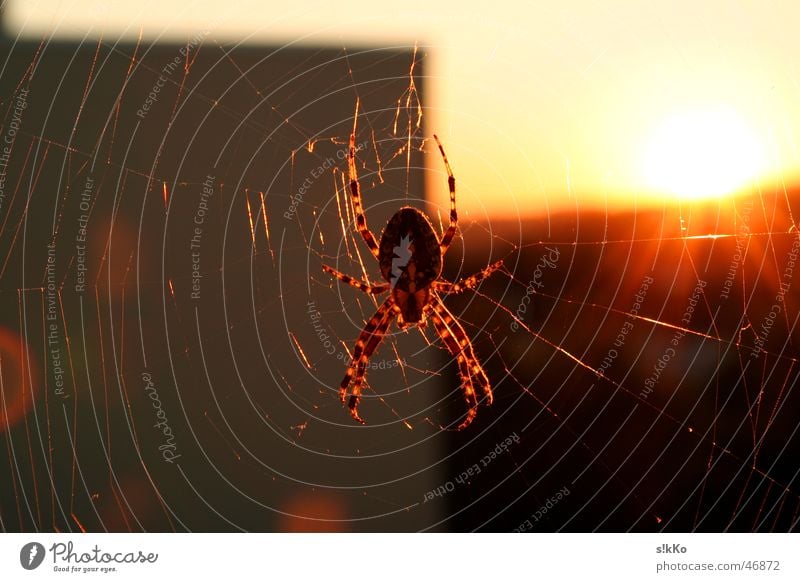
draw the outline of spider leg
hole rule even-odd
[[[440,316],[448,327],[451,327],[453,334],[461,347],[466,357],[472,377],[481,388],[485,398],[485,403],[487,406],[492,404],[493,400],[493,395],[489,381],[479,361],[475,355],[472,345],[466,332],[457,319],[452,315],[444,304],[439,300],[438,305],[433,308],[438,311]]]
[[[440,245],[442,253],[445,253],[449,247],[456,232],[457,226],[456,196],[455,183],[455,179],[450,165],[438,136],[434,135],[436,141],[448,174],[448,183],[450,195],[450,223],[448,228],[441,240]]]
[[[459,426],[458,430],[465,428],[471,423],[477,413],[478,402],[466,357],[461,351],[457,341],[448,327],[435,311],[431,316],[434,328],[451,354],[457,361],[462,384],[469,409],[466,417]]]
[[[490,405],[494,399],[489,381],[475,354],[467,333],[458,321],[449,311],[442,301],[436,295],[433,306],[434,313],[432,318],[435,326],[439,323],[437,330],[453,355],[458,361],[467,400],[471,407],[467,417],[457,429],[460,430],[468,425],[474,417],[476,412],[477,399],[474,388],[474,383],[479,385],[484,395],[486,405]]]
[[[340,399],[345,403],[348,388],[352,381],[353,388],[348,404],[351,416],[360,423],[365,424],[364,420],[359,416],[357,408],[360,398],[361,387],[366,373],[366,366],[369,358],[380,344],[384,337],[390,323],[395,314],[393,298],[390,296],[378,309],[365,326],[356,342],[351,362],[341,383],[339,391]]]
[[[388,283],[372,285],[372,284],[364,282],[338,271],[326,265],[322,265],[323,270],[345,283],[350,285],[368,294],[379,294],[390,290],[390,286]]]
[[[446,293],[459,293],[464,290],[474,288],[479,282],[488,277],[503,265],[503,261],[499,260],[481,271],[471,276],[454,283],[439,280],[433,282],[432,287],[437,290]]]
[[[358,230],[372,253],[377,258],[379,255],[379,247],[374,236],[367,226],[358,179],[355,160],[355,120],[354,127],[350,137],[348,159],[348,174],[353,206]],[[357,120],[358,105],[356,105],[356,119]]]

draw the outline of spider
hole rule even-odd
[[[439,293],[458,293],[475,285],[501,267],[502,260],[489,266],[478,273],[454,283],[440,279],[444,256],[456,233],[457,221],[455,179],[443,147],[438,137],[434,135],[447,172],[450,197],[450,223],[440,240],[428,217],[418,209],[408,206],[403,207],[394,214],[385,226],[379,244],[367,226],[356,168],[355,147],[355,131],[350,135],[348,161],[348,176],[357,229],[379,264],[384,283],[374,284],[351,277],[323,264],[323,270],[345,283],[372,295],[391,292],[362,330],[355,344],[351,362],[341,383],[339,393],[342,403],[347,400],[348,389],[352,385],[348,406],[352,417],[361,424],[366,424],[357,411],[368,360],[381,343],[393,318],[397,317],[397,325],[402,331],[414,326],[424,327],[428,317],[450,353],[457,361],[464,395],[469,408],[466,416],[456,430],[467,428],[477,414],[478,399],[476,384],[483,394],[487,406],[493,399],[490,383],[474,352],[472,345],[463,327],[442,302]]]

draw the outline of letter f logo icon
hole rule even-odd
[[[31,542],[24,545],[20,552],[20,562],[23,568],[27,570],[33,570],[40,566],[45,557],[45,549],[42,544],[35,542]]]

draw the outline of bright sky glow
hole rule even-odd
[[[445,144],[458,179],[461,207],[468,216],[534,214],[563,207],[661,203],[665,197],[725,194],[753,182],[798,180],[800,120],[800,74],[798,70],[800,3],[704,1],[641,2],[634,0],[503,3],[350,1],[342,3],[299,1],[277,5],[249,0],[221,3],[208,0],[163,0],[138,3],[42,0],[10,3],[5,14],[11,31],[35,37],[51,34],[76,38],[88,36],[182,39],[207,26],[216,41],[327,45],[352,48],[367,46],[418,46],[426,56],[426,132],[437,132]]]

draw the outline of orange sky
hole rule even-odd
[[[214,39],[279,43],[414,45],[427,54],[427,131],[440,134],[458,179],[461,209],[478,220],[485,216],[534,214],[568,206],[605,206],[660,203],[665,198],[723,195],[762,180],[796,180],[800,163],[797,143],[800,127],[800,66],[799,3],[715,0],[647,2],[630,0],[505,3],[467,2],[293,2],[285,4],[230,0],[220,15],[219,2],[182,0],[131,3],[90,1],[12,1],[6,18],[13,32],[38,37],[56,28],[61,35],[82,36],[89,28],[107,38],[121,34],[175,40],[211,25]]]

